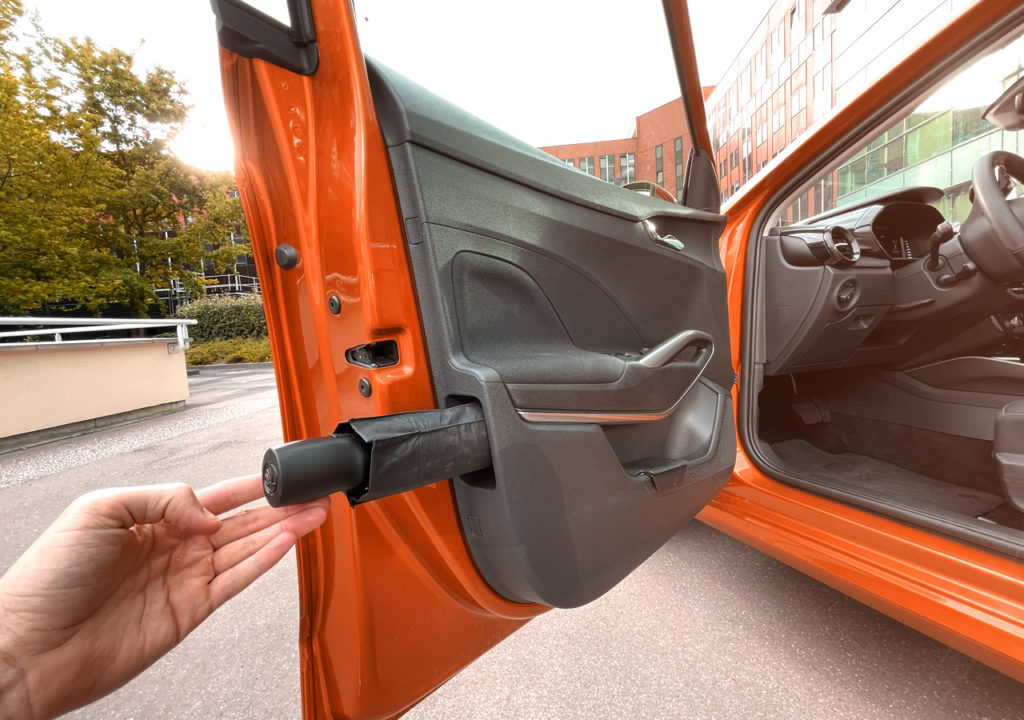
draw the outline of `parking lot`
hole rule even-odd
[[[406,716],[412,719],[457,718],[778,718],[1011,719],[1024,715],[1024,686],[881,615],[783,565],[699,523],[693,523],[612,592],[586,608],[543,615],[467,669]],[[0,520],[5,528],[0,567],[5,569],[40,530],[74,497],[93,488],[180,480],[201,486],[228,476],[257,472],[264,448],[280,441],[276,391],[270,367],[207,368],[189,380],[193,396],[184,412],[0,456]],[[264,718],[278,720],[300,717],[296,635],[297,611],[294,559],[290,556],[251,589],[225,606],[170,654],[118,693],[68,716],[81,719]]]

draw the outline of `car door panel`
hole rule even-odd
[[[493,470],[454,482],[461,522],[475,562],[490,585],[508,599],[571,608],[599,597],[649,556],[713,496],[731,473],[733,453],[729,352],[714,353],[702,363],[684,356],[651,369],[640,364],[645,351],[689,329],[727,341],[725,308],[706,299],[725,296],[725,280],[717,253],[718,215],[688,210],[626,191],[580,173],[474,119],[369,59],[371,88],[394,170],[438,401],[442,404],[472,399],[482,404],[491,434]],[[642,220],[654,217],[659,233],[670,233],[684,244],[682,252],[654,243]],[[624,421],[617,417],[640,428],[615,430]]]

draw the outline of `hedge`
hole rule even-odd
[[[272,360],[269,342],[268,338],[255,339],[238,338],[229,340],[201,342],[195,345],[186,351],[186,360],[189,366],[226,363],[249,363],[268,362]]]
[[[196,319],[199,323],[188,328],[190,337],[198,341],[225,340],[237,338],[262,338],[268,336],[261,295],[249,294],[240,297],[220,296],[200,299],[182,306],[176,313],[176,317]]]

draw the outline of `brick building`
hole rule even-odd
[[[677,98],[635,118],[633,135],[628,138],[542,147],[540,149],[583,171],[619,185],[640,180],[655,182],[665,188],[675,197],[680,198],[680,187],[691,145],[690,137],[685,131],[686,125],[682,100]],[[704,88],[705,100],[710,94],[713,88]]]
[[[703,90],[723,203],[788,147],[804,131],[850,99],[947,22],[970,1],[966,0],[765,0],[767,8],[718,84]],[[785,214],[791,222],[874,193],[914,183],[916,167],[941,159],[968,142],[995,142],[987,136],[995,130],[975,123],[966,134],[952,111],[912,114],[799,197]],[[689,149],[681,102],[677,99],[636,118],[636,131],[633,138],[541,148],[580,169],[621,184],[630,179],[655,181],[679,198],[678,184]],[[947,181],[939,177],[935,182],[946,191],[940,209],[956,220],[963,210],[963,180],[953,168]],[[635,177],[620,171],[612,175],[606,170],[610,156],[627,165],[635,158]]]

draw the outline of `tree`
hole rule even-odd
[[[245,224],[230,175],[204,172],[187,166],[170,153],[169,143],[188,115],[187,92],[169,71],[159,68],[138,74],[131,54],[118,49],[102,49],[88,39],[64,40],[48,36],[35,19],[25,18],[20,0],[0,0],[0,314],[23,312],[63,299],[95,309],[111,303],[125,303],[138,315],[157,299],[153,287],[168,287],[174,279],[201,294],[203,281],[193,272],[204,267],[228,267],[249,250]]]

